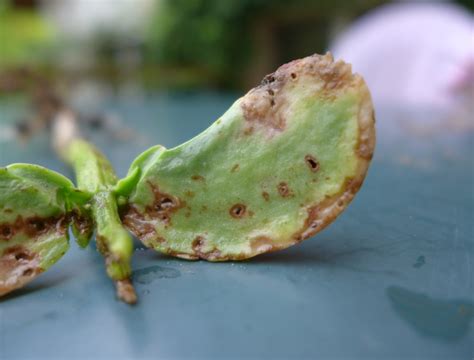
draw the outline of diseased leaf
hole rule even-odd
[[[316,55],[286,64],[264,79],[260,85],[235,102],[227,112],[208,129],[193,139],[173,149],[165,150],[161,147],[152,148],[135,160],[128,177],[120,182],[116,189],[118,195],[128,196],[128,203],[122,210],[122,222],[146,245],[164,253],[188,259],[200,258],[216,261],[245,259],[262,253],[286,248],[314,235],[334,220],[349,203],[362,184],[374,149],[375,137],[373,108],[369,92],[362,78],[352,74],[350,66],[340,61],[334,62],[331,55]]]
[[[68,179],[57,173],[39,166],[26,164],[16,164],[0,169],[0,296],[23,286],[45,271],[64,255],[68,248],[68,226],[72,214],[79,213],[79,206],[87,201],[88,195],[75,189]]]

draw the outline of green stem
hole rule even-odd
[[[113,189],[117,181],[116,175],[110,163],[101,152],[88,142],[79,138],[73,138],[67,145],[60,149],[61,156],[73,167],[76,175],[78,188],[93,194],[91,203],[93,219],[95,223],[97,249],[105,256],[107,273],[116,283],[118,297],[128,303],[136,303],[136,296],[129,279],[131,275],[131,267],[130,263],[133,250],[133,242],[131,236],[123,227],[118,212],[116,198]]]

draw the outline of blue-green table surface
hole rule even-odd
[[[418,114],[426,120],[431,116],[421,109],[404,112],[386,107],[377,110],[378,146],[366,183],[351,205],[335,223],[314,238],[292,248],[243,262],[213,263],[178,260],[146,250],[137,242],[133,261],[135,286],[141,301],[133,308],[116,300],[112,283],[105,275],[102,259],[93,246],[81,251],[72,240],[71,249],[59,263],[32,283],[0,301],[0,359],[185,359],[243,359],[247,358],[270,359],[472,359],[474,346],[473,229],[473,135],[459,131],[438,129],[422,135],[399,127],[402,118],[417,122]],[[201,132],[231,104],[234,96],[202,93],[183,95],[162,94],[136,99],[110,98],[95,109],[115,114],[137,133],[128,140],[119,140],[106,131],[93,130],[90,137],[109,156],[120,175],[124,175],[130,163],[140,152],[157,142],[170,148]],[[72,177],[71,171],[58,161],[49,147],[47,135],[40,135],[24,146],[4,139],[0,141],[0,166],[15,162],[31,162],[47,166]],[[6,125],[24,111],[20,104],[0,106],[0,125]]]

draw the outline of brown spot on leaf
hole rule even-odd
[[[40,235],[48,230],[48,228],[46,224],[44,219],[35,217],[36,218],[30,218],[26,220],[26,226],[25,231],[29,236],[33,236]]]
[[[145,216],[138,211],[136,207],[132,206],[128,206],[121,214],[121,219],[124,226],[143,242],[145,246],[154,248],[159,244],[166,241],[163,237],[159,237],[153,224],[145,219]]]
[[[216,260],[222,260],[222,254],[217,248],[213,247],[207,250],[206,249],[206,242],[204,236],[198,236],[193,240],[192,244],[192,248],[196,256],[202,259],[213,261]]]
[[[344,209],[344,205],[348,204],[362,185],[362,179],[356,178],[347,178],[345,181],[339,192],[331,196],[327,196],[324,200],[317,204],[308,208],[308,215],[302,229],[293,234],[293,238],[299,242],[312,236],[330,224],[340,213]]]
[[[375,133],[373,127],[369,126],[375,122],[374,117],[374,113],[371,108],[367,109],[367,105],[365,106],[362,105],[360,108],[359,115],[360,118],[370,118],[369,125],[364,123],[359,131],[359,135],[358,140],[356,146],[356,154],[361,158],[369,161],[372,159],[375,146]]]
[[[17,245],[12,247],[5,249],[0,257],[0,296],[4,295],[16,289],[20,288],[33,279],[43,271],[39,266],[39,255],[20,245]]]
[[[32,254],[28,252],[24,252],[20,250],[15,255],[15,259],[18,260],[31,260],[32,258]]]
[[[177,197],[167,193],[160,191],[158,187],[151,183],[148,183],[154,195],[154,201],[149,205],[145,207],[145,211],[141,212],[135,205],[128,205],[122,208],[120,212],[122,223],[138,238],[143,242],[145,246],[155,248],[166,240],[157,233],[153,220],[158,219],[166,226],[171,225],[171,219],[173,214],[182,208],[186,207],[186,203]]]
[[[270,196],[268,192],[264,191],[262,193],[262,197],[263,197],[265,201],[269,201],[270,200]]]
[[[276,80],[275,79],[273,72],[272,74],[269,74],[264,77],[260,85],[260,86],[264,86],[272,83]]]
[[[67,216],[62,215],[55,217],[50,217],[44,218],[36,216],[25,218],[18,216],[14,222],[10,223],[4,223],[0,224],[0,240],[8,241],[19,233],[23,233],[30,238],[34,238],[53,231],[60,234],[65,234],[67,230],[68,222]]]
[[[343,87],[349,84],[352,79],[352,75],[347,65],[341,62],[334,62],[326,67],[320,69],[319,73],[321,78],[325,82],[323,87],[327,94]]]
[[[232,171],[233,173],[238,171],[240,167],[240,166],[239,164],[235,164],[231,169],[231,173]]]
[[[22,274],[22,276],[29,276],[33,274],[34,270],[35,269],[29,268],[28,268],[24,270]]]
[[[280,182],[277,187],[277,189],[280,195],[285,198],[293,196],[293,193],[286,182]]]
[[[204,237],[200,236],[198,236],[193,240],[192,245],[193,250],[197,252],[201,250],[205,243],[204,242]]]
[[[312,172],[316,172],[319,170],[320,166],[320,165],[317,159],[313,156],[308,154],[308,155],[305,156],[305,161],[308,166]]]
[[[270,137],[285,130],[287,120],[286,115],[293,104],[288,102],[286,87],[289,82],[294,87],[294,80],[301,76],[309,78],[308,84],[313,84],[314,88],[318,93],[319,97],[323,97],[329,100],[335,99],[345,89],[355,85],[356,79],[352,74],[350,65],[340,61],[335,62],[331,54],[322,55],[315,55],[293,61],[283,65],[273,73],[266,76],[258,86],[247,93],[241,102],[241,106],[245,120],[250,123],[255,124],[260,129],[266,132]]]
[[[191,179],[194,181],[203,181],[206,179],[203,176],[199,175],[194,175],[190,177],[192,178]]]
[[[285,129],[286,121],[284,117],[285,109],[289,106],[285,96],[279,91],[283,86],[285,82],[284,76],[280,74],[275,73],[266,76],[259,86],[250,91],[242,100],[241,105],[245,120],[250,124],[244,130],[244,135],[249,135],[249,129],[253,129],[254,126],[260,129],[270,130],[270,136],[275,132],[280,132]]]
[[[153,204],[146,207],[146,212],[152,217],[159,219],[165,223],[165,225],[170,225],[171,215],[180,209],[186,206],[186,202],[182,201],[177,197],[160,191],[158,187],[150,183],[149,184],[154,195],[154,200]]]
[[[271,238],[267,236],[258,236],[250,241],[250,246],[252,254],[253,255],[265,253],[277,250],[278,248],[274,246],[273,242]]]
[[[266,91],[265,94],[259,93],[252,96],[245,97],[242,104],[245,120],[250,123],[257,125],[260,127],[270,129],[279,132],[283,131],[285,127],[285,120],[283,116],[283,111],[279,111],[285,104],[286,100],[282,97],[277,95],[271,98],[267,98],[270,96]],[[253,133],[254,127],[252,126],[247,126],[244,131],[245,136]],[[278,106],[276,100],[278,98]]]
[[[246,206],[243,204],[242,204],[239,203],[234,205],[230,208],[229,213],[233,218],[242,218],[246,213]]]
[[[14,231],[12,226],[8,224],[3,224],[1,225],[0,226],[0,239],[3,240],[9,240],[14,235]]]

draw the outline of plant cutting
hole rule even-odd
[[[132,273],[130,262],[133,250],[131,233],[148,247],[169,255],[189,260],[204,259],[210,261],[244,260],[260,254],[284,249],[311,237],[332,222],[347,206],[363,183],[375,146],[374,111],[367,86],[359,75],[353,74],[350,65],[326,55],[315,55],[288,63],[264,78],[261,84],[236,101],[217,121],[201,134],[183,144],[171,149],[156,145],[138,156],[131,165],[126,177],[118,180],[109,161],[92,144],[81,138],[72,117],[66,112],[57,117],[55,128],[55,147],[58,153],[76,172],[76,185],[62,175],[36,165],[14,164],[0,170],[0,296],[21,287],[52,266],[68,250],[68,231],[70,227],[80,247],[86,247],[95,233],[97,247],[104,257],[108,276],[115,282],[119,299],[132,304],[137,300],[130,278]]]

